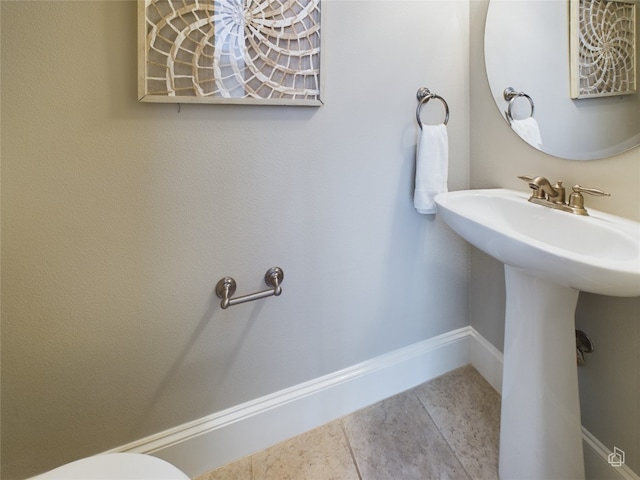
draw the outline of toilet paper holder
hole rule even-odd
[[[218,298],[222,299],[220,303],[221,308],[225,309],[231,306],[252,301],[271,296],[279,296],[282,292],[281,284],[284,278],[284,271],[279,267],[271,267],[265,274],[264,279],[267,286],[271,287],[270,289],[257,292],[234,298],[231,298],[234,294],[237,288],[237,284],[234,278],[230,277],[224,277],[218,281],[215,288],[215,292]]]

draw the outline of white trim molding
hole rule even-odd
[[[108,452],[130,452],[151,454],[172,463],[191,477],[196,476],[249,455],[418,385],[471,362],[471,343],[477,334],[472,327],[464,327],[394,351],[338,371],[236,406],[122,446]]]
[[[618,466],[612,466],[608,460],[615,454],[605,446],[583,426],[582,428],[583,438],[583,444],[585,448],[585,466],[589,465],[593,463],[593,468],[598,471],[597,478],[608,478],[614,480],[640,480],[640,477],[634,472],[624,463]]]
[[[502,353],[472,327],[468,326],[419,342],[341,370],[230,408],[122,446],[104,453],[127,452],[151,454],[172,463],[188,475],[194,477],[252,454],[430,380],[469,363],[500,393],[502,381]],[[640,480],[627,466],[613,468],[606,462],[610,452],[583,427],[585,455],[596,464],[598,470],[608,471],[610,477],[622,480]]]

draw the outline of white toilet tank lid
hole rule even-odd
[[[166,480],[189,480],[189,477],[174,466],[163,460],[149,455],[132,453],[114,453],[112,454],[103,454],[85,458],[72,462],[33,478],[32,480]]]

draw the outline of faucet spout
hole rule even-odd
[[[555,189],[551,184],[547,178],[539,176],[534,178],[529,182],[529,186],[532,190],[536,191],[541,190],[546,194],[549,199],[554,199],[560,196],[561,191]]]

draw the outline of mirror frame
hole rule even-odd
[[[524,141],[539,150],[556,157],[574,160],[602,159],[628,151],[640,145],[640,94],[625,95],[580,99],[571,99],[570,35],[570,18],[569,2],[540,0],[489,0],[485,23],[484,46],[486,75],[494,101],[503,118],[509,123],[506,113],[509,108],[509,100],[505,99],[505,89],[510,87],[523,95],[511,103],[513,117],[517,120],[526,120],[532,107],[524,95],[530,98],[535,106],[535,119],[541,135],[541,144],[538,148],[533,141]],[[640,9],[635,8],[636,21],[640,13]],[[636,34],[636,46],[639,39]]]

